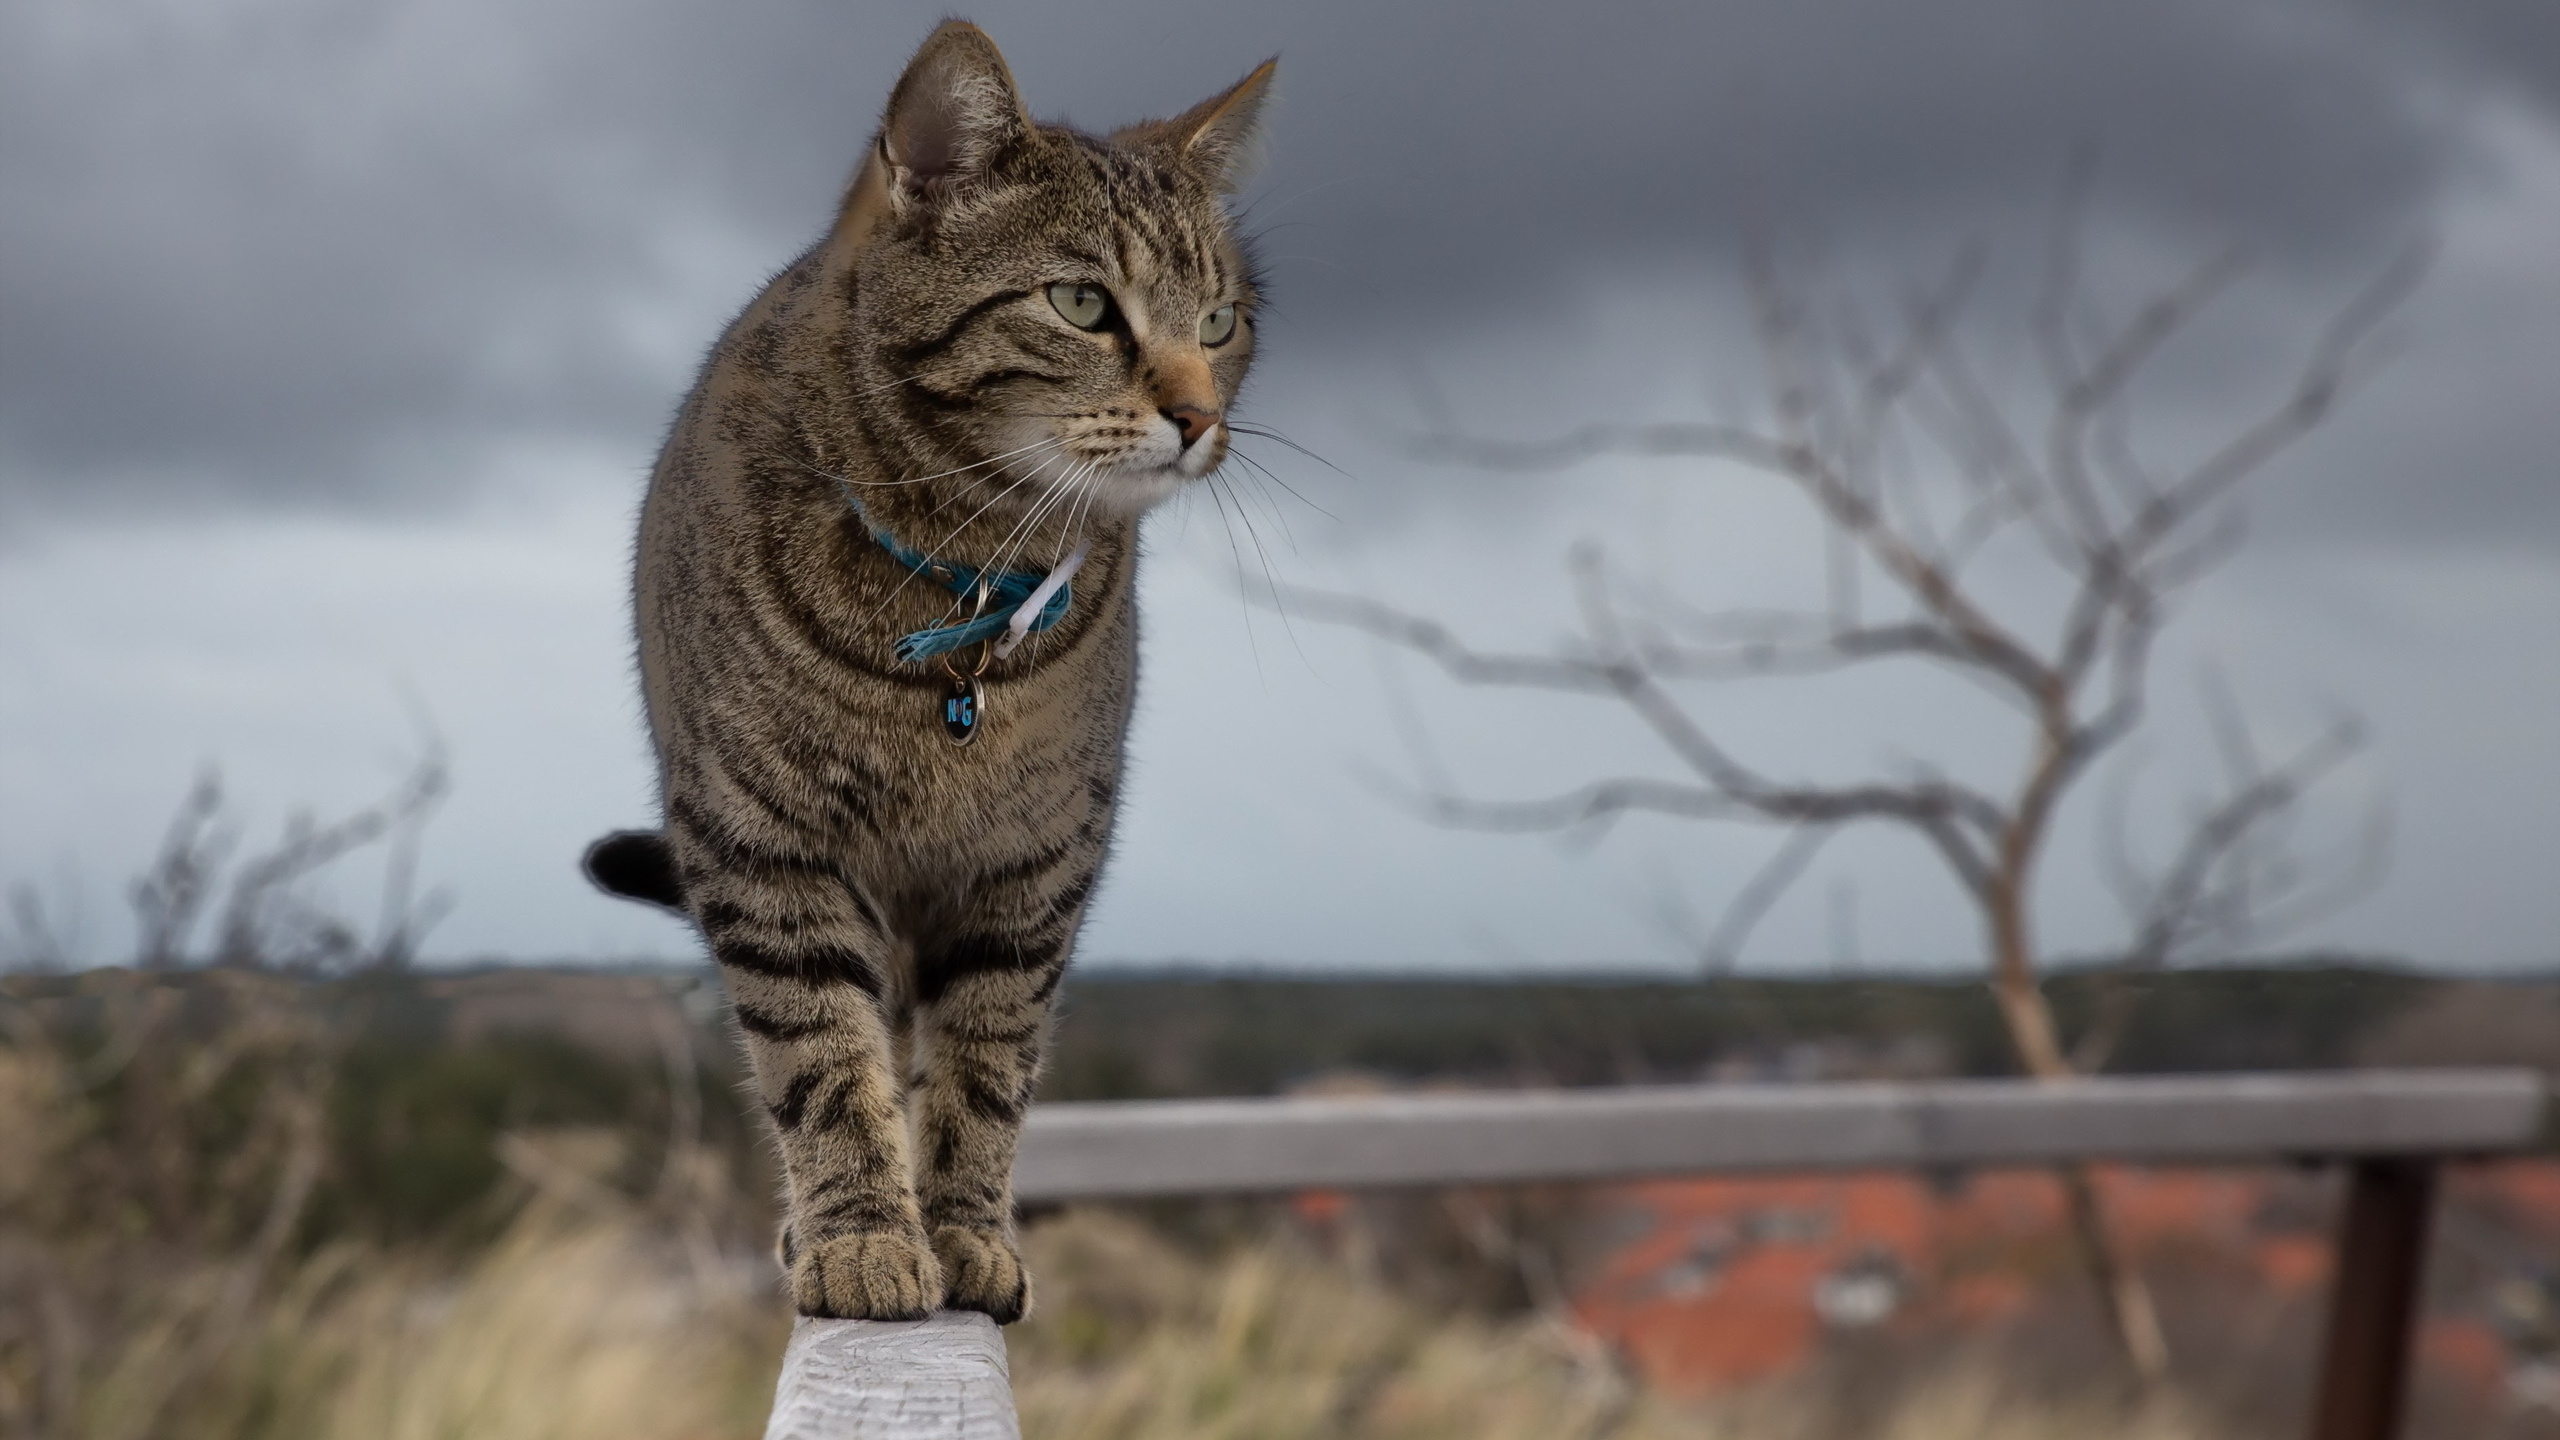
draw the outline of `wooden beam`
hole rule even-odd
[[[2411,1364],[2437,1165],[2422,1157],[2363,1160],[2351,1166],[2345,1212],[2340,1225],[2336,1272],[2323,1363],[2311,1431],[2312,1440],[2391,1440],[2399,1434]]]
[[[1002,1334],[987,1315],[945,1311],[919,1323],[799,1319],[789,1345],[764,1440],[1020,1440]]]
[[[1141,1102],[1037,1107],[1027,1119],[1016,1169],[1016,1195],[1028,1202],[1807,1170],[1985,1167],[2099,1160],[2195,1164],[2350,1159],[2358,1164],[2342,1241],[2340,1290],[2316,1440],[2383,1440],[2393,1432],[2405,1370],[2428,1177],[2436,1158],[2528,1151],[2541,1134],[2547,1092],[2536,1072],[2513,1070],[2108,1078],[2055,1084],[2003,1081],[1487,1092],[1332,1099]],[[1019,1440],[1001,1334],[984,1315],[947,1313],[916,1324],[801,1319],[791,1341],[765,1440]]]
[[[1782,1171],[2010,1166],[2073,1161],[2220,1163],[2406,1155],[2506,1154],[2531,1147],[2539,1132],[2546,1095],[2539,1075],[2527,1069],[2100,1078],[2072,1082],[1960,1081],[1901,1084],[1711,1085],[1570,1091],[1509,1091],[1314,1099],[1130,1102],[1037,1106],[1026,1123],[1015,1173],[1016,1195],[1027,1202]]]

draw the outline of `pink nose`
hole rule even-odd
[[[1219,414],[1194,405],[1182,404],[1163,408],[1160,413],[1175,425],[1181,434],[1183,444],[1186,449],[1219,423]]]

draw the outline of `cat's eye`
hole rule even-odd
[[[1053,306],[1064,319],[1081,329],[1096,330],[1102,326],[1110,311],[1110,294],[1102,287],[1094,284],[1061,282],[1050,285],[1046,293]]]
[[[1236,307],[1228,303],[1212,311],[1201,320],[1198,330],[1198,337],[1202,345],[1213,348],[1225,344],[1233,335],[1237,327]]]

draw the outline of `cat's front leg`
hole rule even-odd
[[[1069,911],[1027,935],[972,937],[947,946],[918,967],[923,1003],[917,1021],[925,1060],[915,1102],[921,1151],[916,1182],[925,1222],[945,1278],[945,1306],[983,1311],[1004,1324],[1020,1319],[1030,1308],[1030,1288],[1015,1236],[1011,1176],[1021,1124],[1037,1084],[1050,1007],[1064,969],[1083,890],[1080,884]]]
[[[726,969],[739,1006],[759,1095],[773,1124],[785,1169],[786,1216],[781,1247],[793,1300],[800,1313],[820,1317],[906,1320],[923,1318],[944,1303],[944,1279],[912,1192],[906,1128],[892,1052],[891,1025],[876,998],[851,984],[816,985],[742,973],[732,962]],[[758,1015],[795,1012],[821,1018],[823,1030],[786,1039],[758,1035],[746,1018],[751,1004]],[[798,1005],[774,1004],[796,990]]]
[[[914,1195],[887,979],[890,938],[844,882],[821,867],[771,855],[752,865],[734,863],[735,847],[688,846],[680,823],[669,827],[687,867],[686,896],[724,974],[751,1064],[756,1092],[773,1126],[785,1173],[784,1261],[797,1310],[815,1316],[901,1320],[922,1318],[942,1304],[944,1283]]]

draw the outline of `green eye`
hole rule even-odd
[[[1048,287],[1047,294],[1053,306],[1064,319],[1081,329],[1094,330],[1101,327],[1110,310],[1110,299],[1107,291],[1100,286],[1083,283],[1056,283]]]
[[[1200,321],[1198,333],[1200,342],[1205,346],[1213,348],[1224,344],[1233,336],[1237,325],[1237,316],[1234,304],[1227,304],[1212,311]]]

